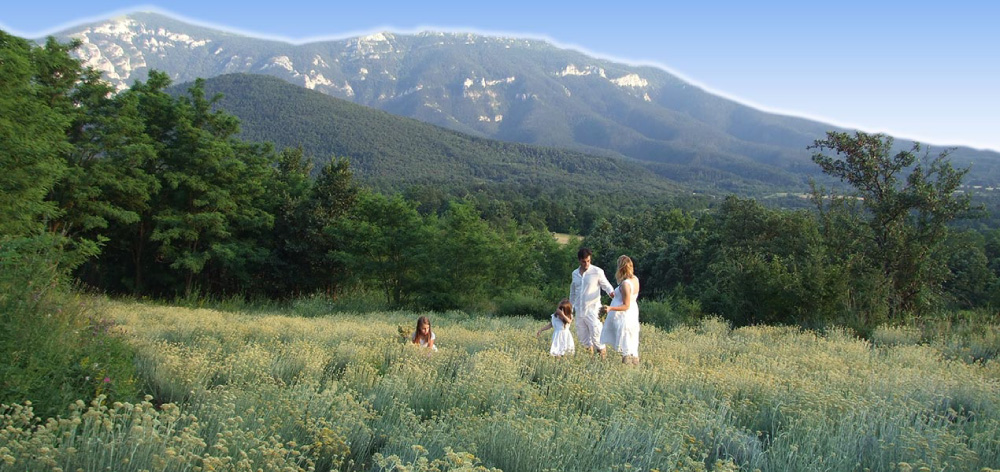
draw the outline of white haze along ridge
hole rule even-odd
[[[647,66],[663,70],[691,86],[698,88],[708,93],[763,112],[805,119],[830,125],[838,128],[860,130],[872,133],[876,132],[884,133],[897,139],[914,141],[937,148],[956,146],[968,147],[980,151],[1000,152],[1000,147],[966,141],[958,142],[954,139],[926,136],[889,126],[864,124],[856,121],[848,121],[813,113],[764,105],[755,101],[734,95],[719,89],[714,88],[699,80],[676,70],[660,62],[652,60],[634,60],[591,51],[586,48],[549,39],[543,39],[558,48],[576,51],[592,58],[610,61],[633,67]],[[647,92],[641,97],[646,101],[652,101]],[[565,69],[562,75],[569,75]],[[568,88],[565,95],[570,96]]]
[[[524,32],[499,31],[469,27],[439,26],[426,24],[411,28],[400,28],[390,25],[383,25],[368,29],[335,34],[297,38],[258,32],[186,17],[157,7],[147,7],[122,9],[106,14],[92,16],[51,28],[41,35],[21,35],[27,37],[38,37],[73,28],[81,24],[105,20],[110,17],[140,12],[152,12],[194,25],[261,39],[285,42],[295,45],[324,41],[342,40],[360,36],[368,36],[391,30],[397,34],[409,34],[429,36],[442,36],[464,34],[498,37],[515,37],[526,46],[531,47],[530,40],[541,41],[558,48],[576,51],[596,59],[608,60],[630,66],[646,66],[658,68],[671,74],[683,81],[706,92],[764,112],[803,118],[843,128],[872,130],[879,127],[883,132],[902,139],[912,139],[927,143],[949,142],[948,139],[923,139],[914,137],[912,133],[885,127],[860,126],[824,116],[797,110],[781,109],[764,105],[712,87],[701,81],[654,60],[639,60],[594,52],[587,48],[575,44],[560,42],[546,35]],[[960,144],[982,150],[1000,151],[1000,147],[978,144]],[[350,97],[354,95],[346,81],[342,90],[346,89]],[[447,33],[447,31],[463,31],[472,33]]]
[[[454,39],[464,38],[466,42],[475,42],[476,38],[506,40],[512,44],[521,43],[529,48],[532,40],[549,43],[558,48],[573,50],[596,59],[610,60],[628,65],[648,65],[662,69],[693,85],[719,96],[768,112],[793,115],[816,120],[823,120],[798,113],[772,109],[712,89],[661,64],[650,62],[633,62],[591,52],[578,46],[564,45],[548,37],[529,34],[513,35],[509,33],[481,32],[466,28],[462,31],[448,31],[444,28],[432,27],[417,27],[413,32],[400,32],[420,36],[450,37]],[[346,40],[354,58],[378,59],[381,53],[395,51],[392,43],[396,37],[385,27],[351,36],[333,36],[296,41],[288,38],[271,36],[254,32],[246,32],[226,26],[207,23],[182,17],[169,12],[153,11],[161,14],[192,24],[262,39],[280,40],[296,45],[319,41]],[[80,56],[86,65],[102,71],[108,78],[116,81],[116,89],[121,90],[127,88],[126,82],[135,68],[147,66],[139,50],[134,64],[110,59],[102,54],[99,46],[91,41],[87,35],[91,30],[86,30],[78,35],[84,42]],[[128,25],[136,22],[126,17],[105,22],[92,31],[112,35],[130,42],[135,35]],[[597,66],[579,66],[568,64],[566,68],[556,74],[564,77],[570,75],[596,75],[607,79],[605,70]],[[350,98],[355,92],[348,82],[339,87],[319,75],[305,79],[305,86],[313,89],[317,85],[326,85]],[[243,70],[252,66],[254,58],[233,56],[224,68],[227,72]],[[185,41],[191,47],[207,44],[208,40],[196,41],[186,35],[172,35],[162,27],[155,32],[167,39]],[[627,75],[617,79],[608,79],[621,87],[642,85],[643,80],[634,81]],[[161,44],[155,37],[146,42],[154,52],[173,44]],[[481,98],[482,92],[468,92],[466,85],[466,97],[473,99]],[[293,72],[290,61],[273,64]],[[358,69],[358,79],[364,80],[368,72],[364,67]],[[644,100],[651,101],[647,93],[643,95]],[[564,88],[566,95],[571,96],[570,90]],[[313,62],[323,61],[317,55]],[[848,127],[853,126],[833,123],[837,126]],[[214,54],[222,53],[220,48]],[[495,92],[492,97],[496,101]]]
[[[445,36],[449,35],[448,30],[468,31],[475,35],[503,38],[515,37],[526,46],[531,46],[530,40],[545,42],[556,48],[578,52],[594,59],[610,61],[631,67],[640,67],[645,66],[660,69],[674,76],[689,86],[698,88],[708,93],[763,112],[806,119],[831,125],[839,128],[864,130],[868,132],[882,132],[899,139],[912,140],[937,147],[959,145],[975,149],[998,152],[1000,148],[966,142],[958,143],[953,139],[921,137],[913,133],[882,125],[866,125],[799,110],[786,109],[769,106],[730,93],[713,87],[702,81],[679,71],[656,60],[627,58],[596,52],[576,44],[561,42],[549,36],[533,33],[487,30],[470,27],[447,27],[427,25],[422,25],[415,28],[407,29],[394,28],[390,26],[382,26],[377,29],[395,31],[399,34],[407,34]],[[647,92],[640,96],[645,101],[652,101]],[[570,90],[564,88],[566,95],[571,96]]]

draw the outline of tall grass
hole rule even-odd
[[[74,295],[65,284],[73,255],[60,247],[66,242],[51,236],[40,236],[32,238],[0,238],[0,403],[19,403],[30,401],[42,416],[52,416],[65,410],[66,405],[81,397],[91,398],[98,393],[120,399],[134,399],[137,395],[131,347],[115,334],[117,330],[114,322],[100,315],[91,298]]]
[[[732,328],[715,318],[666,331],[644,324],[639,368],[579,355],[558,360],[547,356],[547,339],[532,336],[541,322],[524,317],[502,318],[471,317],[461,313],[431,314],[440,351],[431,355],[401,340],[398,327],[409,328],[418,314],[406,312],[338,313],[307,318],[276,312],[249,314],[115,302],[107,312],[125,330],[137,352],[137,367],[151,398],[137,404],[77,404],[64,417],[35,428],[29,407],[10,405],[0,415],[0,470],[196,470],[311,470],[685,470],[810,471],[988,470],[1000,464],[1000,365],[997,360],[950,355],[946,342],[867,342],[838,329],[823,334],[787,327]]]

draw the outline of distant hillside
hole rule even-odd
[[[299,87],[273,77],[247,74],[230,74],[206,80],[205,89],[208,96],[222,93],[220,107],[241,119],[242,137],[250,140],[274,142],[281,147],[302,146],[306,153],[320,160],[333,156],[348,157],[358,178],[376,186],[402,188],[413,184],[450,185],[470,188],[480,183],[587,188],[596,192],[614,192],[629,188],[646,197],[674,195],[682,188],[628,159],[588,155],[573,151],[479,138],[359,105]],[[179,94],[191,84],[178,84],[171,90]]]
[[[99,69],[119,88],[124,88],[154,69],[165,71],[178,82],[235,73],[265,74],[336,97],[474,135],[522,143],[573,149],[586,153],[631,158],[647,162],[654,172],[697,189],[751,195],[767,192],[805,190],[809,179],[820,175],[806,147],[834,126],[813,121],[763,112],[709,93],[659,68],[634,66],[596,58],[537,40],[458,33],[425,32],[409,36],[387,32],[361,37],[296,45],[213,30],[152,13],[136,13],[69,29],[57,36],[84,41],[77,53],[86,63]],[[957,166],[974,166],[966,181],[973,185],[996,186],[1000,183],[1000,157],[999,153],[960,148],[952,156]]]

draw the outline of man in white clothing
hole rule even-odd
[[[602,269],[591,264],[592,252],[589,248],[581,248],[578,252],[580,267],[572,272],[572,280],[569,299],[573,305],[576,316],[575,322],[578,340],[589,352],[593,353],[595,349],[603,354],[605,346],[600,343],[600,339],[602,326],[598,316],[601,305],[600,289],[603,289],[608,295],[613,297],[614,288],[610,283]]]

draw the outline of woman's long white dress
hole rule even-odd
[[[600,342],[610,347],[624,356],[631,356],[638,357],[640,323],[638,306],[636,301],[638,292],[631,281],[627,280],[622,283],[628,283],[631,289],[631,301],[629,309],[625,311],[609,311],[604,324]],[[614,290],[614,297],[610,306],[619,306],[624,305],[621,284]]]
[[[551,320],[553,331],[552,340],[550,350],[550,354],[554,356],[561,356],[575,353],[575,347],[574,340],[568,326],[564,324],[560,318],[552,313]]]

